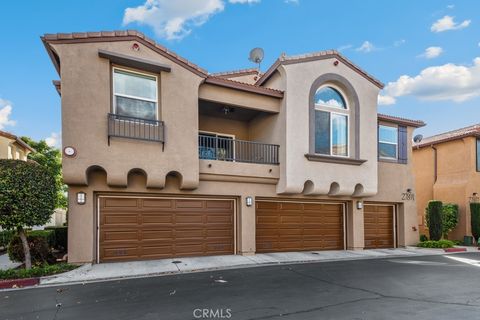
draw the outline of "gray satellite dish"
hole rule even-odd
[[[415,142],[416,143],[420,143],[422,141],[423,137],[423,135],[419,134],[417,135],[413,138],[414,143]]]
[[[249,56],[249,60],[254,63],[258,64],[258,65],[260,69],[260,64],[262,61],[264,57],[264,50],[261,48],[258,47],[251,50]]]

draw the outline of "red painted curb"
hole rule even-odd
[[[28,278],[24,279],[18,279],[4,280],[0,280],[0,289],[9,289],[15,287],[24,287],[38,285],[40,281],[39,282],[39,278]]]
[[[444,251],[447,252],[465,252],[468,250],[465,248],[445,248]]]

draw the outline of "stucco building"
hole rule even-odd
[[[34,151],[31,147],[20,138],[15,135],[11,134],[11,133],[0,130],[0,159],[10,159],[26,161],[29,153]]]
[[[459,205],[459,222],[456,228],[449,235],[449,239],[462,240],[464,236],[471,236],[470,208],[468,204],[472,201],[479,201],[480,187],[480,125],[476,125],[467,127],[426,138],[413,147],[413,158],[416,181],[418,220],[420,232],[424,234],[428,234],[425,223],[425,210],[429,200],[439,200],[445,203],[453,203]]]
[[[252,69],[212,74],[135,31],[47,34],[42,39],[61,80],[53,82],[61,95],[62,109],[63,173],[65,183],[69,185],[69,261],[74,262],[97,262],[148,259],[168,257],[308,250],[312,251],[395,247],[415,244],[418,240],[417,209],[413,195],[415,190],[411,156],[412,132],[424,122],[377,114],[377,96],[383,84],[336,51],[326,51],[300,56],[282,56],[264,73]]]

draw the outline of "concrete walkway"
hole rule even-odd
[[[7,270],[12,268],[16,268],[21,265],[21,263],[13,262],[9,259],[8,254],[2,254],[4,255],[0,255],[0,270]]]
[[[412,247],[398,249],[383,249],[356,251],[325,251],[258,254],[251,256],[234,255],[168,259],[145,261],[125,262],[94,264],[86,264],[72,271],[54,276],[45,277],[40,280],[41,285],[68,283],[80,283],[94,281],[109,280],[175,274],[197,272],[203,271],[261,266],[281,264],[352,260],[414,256],[437,255],[447,254],[441,249],[427,249]]]

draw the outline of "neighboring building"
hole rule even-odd
[[[333,250],[395,247],[415,244],[418,240],[417,219],[411,157],[412,132],[424,122],[377,114],[377,95],[384,85],[335,51],[325,51],[309,55],[290,57],[283,55],[262,75],[255,69],[213,75],[135,31],[118,31],[45,35],[42,39],[61,80],[53,82],[62,99],[63,176],[69,187],[69,262],[98,262],[206,255],[309,250]]]
[[[428,234],[425,223],[425,210],[429,200],[439,200],[445,203],[453,203],[459,205],[459,222],[456,228],[449,235],[449,239],[463,240],[463,236],[471,236],[470,212],[469,203],[477,200],[480,193],[480,124],[425,138],[413,147],[413,156],[416,181],[418,220],[421,233]]]
[[[0,130],[0,159],[13,159],[18,160],[27,161],[27,157],[29,153],[35,151],[30,146],[18,137],[10,133]]]

